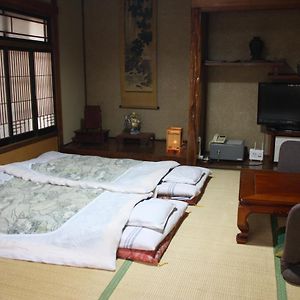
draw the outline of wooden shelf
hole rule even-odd
[[[181,152],[166,152],[166,145],[165,141],[155,140],[147,145],[131,144],[125,144],[125,145],[118,143],[117,138],[107,138],[109,139],[100,145],[94,145],[90,144],[86,145],[73,142],[63,146],[60,150],[61,152],[88,155],[93,155],[114,158],[128,158],[142,160],[158,161],[163,160],[174,160],[182,164],[186,164],[186,144],[182,145]],[[252,161],[246,160],[242,162],[240,161],[222,161],[210,160],[206,161],[202,160],[197,160],[197,165],[202,167],[219,169],[240,170],[245,168],[258,169],[274,169],[274,163],[266,156],[263,162]]]
[[[272,170],[277,167],[269,156],[265,156],[263,161],[251,161],[248,159],[243,160],[245,161],[233,161],[219,160],[221,161],[215,160],[197,160],[197,165],[203,167],[205,167],[211,169],[221,169],[236,170],[247,169],[268,170]]]
[[[296,73],[282,73],[276,74],[270,73],[269,76],[272,81],[290,82],[300,82],[300,75]]]
[[[73,142],[63,146],[60,150],[61,151],[66,153],[70,153],[86,155],[93,155],[114,158],[128,158],[140,160],[148,160],[152,161],[167,160],[173,160],[177,161],[182,164],[186,164],[186,144],[183,145],[180,152],[166,152],[166,141],[154,140],[147,144],[141,143],[127,143],[123,144],[118,142],[116,138],[107,138],[109,139],[100,145],[85,144],[75,143]]]
[[[231,66],[238,67],[242,67],[246,66],[247,67],[252,66],[271,67],[276,68],[283,67],[287,66],[285,61],[277,61],[257,60],[244,60],[246,61],[240,60],[235,61],[211,60],[205,60],[204,63],[205,66],[218,66],[227,67],[225,66],[233,67]]]

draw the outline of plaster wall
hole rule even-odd
[[[81,118],[82,120],[85,102],[84,93],[84,80],[83,57],[82,30],[82,21],[81,0],[76,0],[68,1],[62,0],[58,0],[59,15],[58,19],[59,33],[60,68],[61,78],[61,88],[62,110],[64,143],[69,143],[74,135],[74,130],[80,128]]]
[[[155,133],[157,139],[164,139],[166,135],[166,129],[171,126],[183,127],[184,136],[186,137],[188,121],[189,83],[189,58],[190,36],[190,11],[191,5],[189,1],[175,0],[157,0],[157,26],[158,30],[157,37],[157,78],[158,90],[157,95],[159,110],[129,109],[120,108],[121,101],[120,80],[120,33],[121,29],[120,18],[120,0],[107,0],[101,1],[91,0],[85,2],[86,36],[87,87],[88,91],[88,104],[101,104],[103,123],[103,128],[110,129],[110,136],[116,136],[124,129],[124,116],[133,111],[137,112],[142,118],[142,131]]]

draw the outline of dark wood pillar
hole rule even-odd
[[[56,114],[56,118],[58,133],[58,145],[59,151],[64,144],[63,139],[63,129],[62,110],[61,95],[60,60],[59,40],[58,17],[58,7],[57,0],[51,0],[51,2],[53,13],[51,17],[51,26],[50,30],[52,38],[53,52],[52,51],[53,57],[52,55],[53,60],[52,65],[53,63],[53,68],[55,84],[55,91],[54,89],[55,96]]]
[[[202,61],[205,56],[204,40],[206,24],[206,15],[198,8],[192,8],[191,15],[191,36],[190,59],[190,89],[189,112],[188,134],[187,155],[187,164],[196,165],[198,150],[198,137],[201,136],[203,145],[205,141],[205,101],[203,83],[203,77],[204,75]]]

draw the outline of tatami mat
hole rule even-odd
[[[81,268],[77,268],[21,261],[16,260],[0,259],[0,299],[3,300],[75,300],[92,300],[97,299],[102,292],[116,273],[114,272]],[[118,267],[119,269],[123,261],[118,261]]]
[[[191,214],[182,225],[162,260],[165,265],[156,268],[134,263],[113,294],[111,299],[228,299],[276,299],[276,288],[272,242],[269,220],[263,216],[257,216],[253,223],[257,223],[265,229],[260,231],[257,237],[253,234],[251,243],[247,245],[238,245],[235,241],[235,237],[238,231],[236,225],[236,217],[238,201],[239,171],[232,171],[214,170],[212,178],[198,207],[190,207]],[[252,226],[253,230],[257,230],[257,226]]]
[[[190,214],[181,226],[162,259],[161,266],[156,267],[137,263],[132,263],[125,275],[112,294],[110,299],[115,300],[139,299],[143,300],[170,299],[204,299],[241,300],[246,299],[268,300],[277,299],[274,262],[270,222],[269,217],[264,215],[252,215],[249,220],[251,230],[248,245],[236,245],[235,237],[238,232],[236,225],[236,218],[238,201],[239,171],[213,170],[213,177],[209,183],[202,199],[199,203],[199,207],[189,207]],[[0,259],[0,299],[4,300],[67,299],[98,300],[100,295],[116,273],[106,271],[75,268]],[[288,300],[300,299],[300,289],[287,285]],[[118,259],[118,270],[124,261]]]

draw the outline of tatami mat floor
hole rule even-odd
[[[265,218],[256,218],[257,226],[252,227],[256,232],[256,228],[265,228],[259,230],[258,235],[253,235],[251,245],[238,245],[235,241],[235,236],[237,232],[236,221],[239,175],[239,171],[230,171],[214,170],[212,178],[198,207],[190,207],[191,214],[186,220],[173,240],[171,245],[161,261],[168,264],[158,268],[151,268],[138,264],[133,264],[113,294],[111,299],[229,299],[276,299],[276,285],[274,271],[272,240],[269,221]]]
[[[198,207],[189,207],[190,214],[180,228],[162,259],[161,266],[155,267],[136,263],[132,263],[128,270],[109,298],[113,300],[140,299],[213,299],[232,300],[255,299],[260,300],[277,299],[277,295],[271,231],[269,217],[262,215],[252,215],[249,220],[251,230],[249,243],[245,245],[236,244],[235,237],[238,230],[236,226],[236,217],[238,201],[239,171],[219,170],[213,170],[213,177],[209,183],[201,201]],[[74,268],[0,259],[0,300],[17,299],[50,299],[70,299],[97,300],[109,282],[114,278],[115,272]],[[288,300],[300,299],[300,288],[287,285]],[[125,262],[118,259],[118,268]]]

